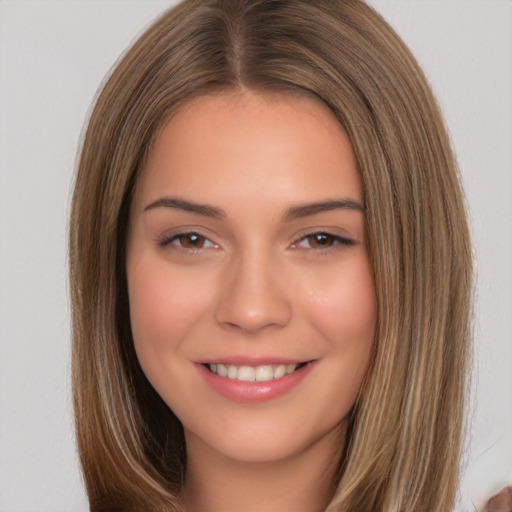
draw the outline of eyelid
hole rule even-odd
[[[204,230],[194,227],[186,228],[182,227],[171,230],[160,236],[155,237],[156,244],[160,247],[165,248],[170,246],[175,249],[190,253],[196,253],[204,250],[217,249],[221,246],[213,240],[210,235],[204,233]],[[294,249],[307,249],[315,251],[324,251],[340,247],[345,247],[354,245],[358,241],[332,228],[316,228],[310,230],[304,231],[295,236],[293,241],[289,246]],[[206,241],[207,246],[192,248],[183,247],[180,243],[173,243],[177,240],[188,235],[197,235]],[[301,244],[309,238],[316,235],[324,235],[332,239],[333,243],[325,247],[306,247]]]
[[[156,242],[158,246],[164,248],[172,246],[173,248],[187,252],[196,253],[203,250],[219,248],[219,244],[215,243],[210,237],[202,233],[200,229],[193,228],[187,229],[180,228],[182,229],[177,229],[160,236],[156,237]],[[183,247],[179,244],[172,243],[182,237],[186,236],[189,235],[197,235],[207,241],[209,245],[208,247],[190,248]]]
[[[319,228],[321,229],[316,229],[299,234],[299,235],[291,245],[292,248],[301,248],[313,250],[318,251],[325,251],[329,249],[333,249],[339,246],[351,246],[355,244],[356,240],[347,236],[346,235],[334,232],[332,229],[323,229]],[[305,247],[299,246],[300,243],[307,240],[310,236],[311,237],[315,235],[325,235],[333,239],[334,243],[326,247],[320,248],[309,247]]]

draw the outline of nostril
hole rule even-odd
[[[290,304],[286,298],[278,296],[269,296],[263,298],[253,299],[246,297],[238,299],[233,296],[227,298],[219,304],[216,314],[217,321],[226,329],[231,330],[236,330],[245,334],[253,334],[258,332],[263,329],[274,327],[282,327],[286,325],[290,322],[292,309]]]
[[[287,287],[282,285],[279,277],[282,273],[265,250],[259,245],[241,250],[234,258],[231,265],[227,267],[223,277],[215,313],[217,322],[227,329],[231,330],[235,329],[246,334],[252,334],[269,326],[285,326],[291,319],[291,298]]]

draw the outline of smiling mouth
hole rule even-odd
[[[229,364],[205,364],[204,366],[213,374],[230,379],[245,382],[265,382],[282,378],[293,373],[309,363],[305,362],[304,363],[290,364],[251,366],[244,365],[240,366]]]

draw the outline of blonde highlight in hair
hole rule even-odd
[[[310,95],[329,107],[349,137],[364,185],[366,224],[377,297],[377,333],[372,363],[353,410],[328,512],[359,512],[448,511],[452,508],[458,482],[469,360],[472,277],[471,250],[464,202],[455,161],[439,109],[424,76],[409,50],[384,20],[360,0],[188,0],[162,15],[122,58],[103,87],[91,115],[84,139],[76,178],[70,226],[70,264],[73,328],[73,386],[77,441],[91,510],[180,511],[179,495],[187,463],[181,424],[148,383],[137,361],[130,332],[125,270],[125,247],[129,208],[138,175],[157,132],[180,106],[196,96],[231,89],[253,89]]]

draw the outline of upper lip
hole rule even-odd
[[[303,359],[284,357],[276,356],[264,357],[232,356],[223,356],[197,361],[201,364],[222,364],[238,366],[251,366],[255,367],[259,366],[278,365],[298,364],[311,362],[314,359]]]

